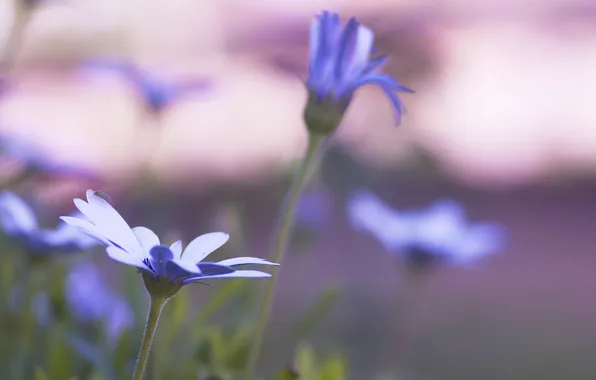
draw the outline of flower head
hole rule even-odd
[[[136,267],[142,272],[146,287],[151,294],[162,292],[169,298],[175,294],[179,288],[187,284],[211,278],[252,277],[271,277],[269,273],[253,270],[237,270],[238,266],[250,264],[269,265],[278,265],[262,259],[251,257],[239,257],[216,262],[202,262],[208,255],[223,245],[229,238],[228,234],[217,232],[205,234],[196,238],[183,250],[181,241],[177,241],[169,246],[162,244],[154,232],[144,226],[130,228],[128,224],[104,197],[96,195],[95,191],[87,190],[87,202],[75,198],[74,203],[87,219],[65,216],[60,218],[67,223],[79,228],[105,245],[108,256],[117,261]]]
[[[19,136],[6,134],[0,135],[0,160],[7,161],[16,162],[22,169],[24,176],[32,175],[42,173],[71,175],[90,179],[95,176],[83,168],[60,161],[57,157],[39,146]]]
[[[31,207],[23,200],[13,193],[6,191],[0,191],[0,226],[5,235],[17,241],[25,247],[30,252],[35,254],[58,253],[69,253],[83,250],[98,243],[95,240],[64,223],[53,229],[41,229],[38,225],[38,221]]]
[[[65,297],[69,308],[77,319],[82,322],[103,322],[110,342],[116,342],[122,333],[126,330],[133,327],[134,323],[134,316],[131,308],[124,298],[121,297],[107,287],[96,266],[89,262],[79,262],[74,265],[67,276],[65,284]]]
[[[339,15],[325,10],[321,15],[317,16],[311,26],[310,36],[309,71],[307,82],[309,97],[305,113],[305,119],[308,129],[312,132],[330,134],[338,127],[355,91],[360,87],[367,84],[374,84],[380,86],[391,102],[394,110],[396,121],[399,124],[403,110],[403,105],[396,92],[413,92],[388,75],[380,73],[380,69],[387,60],[387,56],[371,57],[374,49],[374,35],[372,31],[358,22],[355,18],[351,18],[344,27],[340,22]]]
[[[399,252],[404,255],[409,262],[417,266],[426,266],[437,261],[442,261],[458,265],[465,265],[499,250],[503,243],[503,229],[496,224],[480,223],[467,224],[464,217],[464,211],[461,206],[453,201],[445,200],[434,203],[427,210],[400,212],[394,211],[385,204],[376,196],[369,192],[360,192],[350,200],[348,208],[348,216],[352,225],[357,229],[369,232],[390,252]]]
[[[190,94],[205,91],[209,86],[209,81],[204,78],[187,79],[174,82],[169,82],[138,67],[129,62],[112,60],[98,60],[87,63],[87,67],[93,69],[101,69],[114,71],[124,76],[137,91],[141,97],[147,109],[152,112],[159,113],[175,101]]]

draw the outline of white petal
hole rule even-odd
[[[15,232],[16,233],[25,232],[30,232],[38,228],[37,221],[35,216],[29,205],[16,195],[7,191],[3,191],[0,195],[0,219],[4,228],[7,233]]]
[[[185,283],[200,281],[204,279],[215,278],[266,278],[271,277],[271,274],[259,271],[251,270],[241,270],[230,273],[224,274],[219,275],[205,276],[185,280]]]
[[[102,243],[106,245],[113,245],[108,239],[103,233],[103,231],[99,230],[96,226],[82,219],[77,218],[68,216],[63,216],[59,218],[69,225],[75,227],[79,229],[84,233],[96,239]]]
[[[217,264],[225,266],[248,265],[248,264],[271,265],[278,266],[279,264],[271,262],[265,260],[260,258],[248,257],[239,257],[233,258],[217,262]]]
[[[148,269],[144,263],[135,255],[129,253],[117,247],[113,246],[108,246],[106,249],[108,256],[114,260],[129,265],[134,266],[139,268]]]
[[[175,260],[176,259],[180,259],[181,258],[182,250],[182,242],[183,241],[179,240],[175,242],[170,246],[170,249],[174,255]]]
[[[141,226],[139,226],[132,229],[132,230],[143,249],[143,252],[146,256],[152,248],[158,245],[160,245],[160,241],[157,235],[153,231],[148,228]]]
[[[114,208],[106,201],[101,197],[91,195],[89,204],[80,199],[75,199],[74,202],[77,208],[95,225],[102,231],[105,236],[128,251],[141,255],[140,251],[142,250],[141,246],[133,232],[126,222]]]
[[[54,229],[44,230],[39,230],[38,237],[47,244],[53,246],[65,245],[70,244],[74,244],[81,248],[87,248],[99,243],[97,239],[85,233],[79,228],[74,227],[66,223],[62,223]]]
[[[191,241],[182,254],[182,260],[196,264],[202,260],[208,255],[223,245],[229,238],[228,234],[220,232],[215,232],[202,235]]]
[[[184,260],[176,259],[175,257],[175,259],[171,261],[181,268],[187,271],[187,272],[199,274],[201,273],[201,271],[198,267],[196,263],[189,262]]]

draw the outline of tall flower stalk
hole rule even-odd
[[[281,219],[278,231],[275,237],[273,259],[276,262],[282,262],[285,251],[291,234],[296,206],[302,192],[306,186],[308,181],[308,176],[316,164],[319,151],[320,151],[326,136],[315,134],[310,134],[308,144],[305,155],[290,189],[281,214]],[[261,348],[265,330],[270,316],[274,293],[278,277],[278,268],[273,270],[274,278],[269,283],[265,290],[259,317],[254,337],[249,355],[246,373],[246,379],[252,378]]]
[[[396,92],[413,92],[388,75],[378,72],[387,59],[385,56],[372,58],[374,35],[372,31],[358,22],[355,18],[351,18],[346,25],[342,25],[338,14],[325,11],[313,20],[310,33],[309,71],[306,83],[308,98],[304,111],[304,119],[309,135],[308,147],[294,182],[289,191],[277,232],[273,239],[274,243],[272,256],[276,262],[282,262],[293,224],[294,210],[301,193],[307,183],[309,172],[313,166],[325,140],[333,134],[341,124],[344,115],[352,100],[354,92],[363,85],[372,84],[379,86],[388,97],[393,107],[396,123],[400,123],[403,106]],[[264,333],[270,317],[277,277],[269,283],[264,293],[259,319],[248,357],[244,380],[253,379],[258,358],[260,354]]]
[[[4,45],[1,49],[0,56],[0,72],[4,76],[8,76],[10,72],[13,69],[15,61],[23,42],[24,37],[32,12],[37,5],[28,1],[16,0],[14,2],[14,13],[13,23],[8,32],[8,36]]]

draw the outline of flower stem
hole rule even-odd
[[[5,43],[0,52],[0,73],[6,77],[14,67],[14,63],[22,44],[25,33],[25,31],[29,21],[31,13],[31,9],[20,4],[20,2],[16,2],[15,7],[14,20]]]
[[[308,176],[311,170],[317,162],[318,153],[325,140],[324,135],[310,133],[307,149],[301,165],[297,173],[293,183],[288,193],[287,199],[282,211],[279,228],[275,236],[274,245],[273,261],[281,265],[278,267],[273,267],[273,277],[267,284],[263,298],[258,322],[250,350],[247,362],[245,376],[245,380],[252,380],[260,353],[266,327],[269,321],[273,300],[274,293],[285,250],[291,233],[296,205],[299,198],[308,181]]]
[[[132,380],[141,380],[145,369],[151,346],[162,310],[168,299],[164,298],[151,296],[148,316],[139,353],[136,365],[133,373]]]

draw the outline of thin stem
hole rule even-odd
[[[163,308],[168,299],[151,296],[149,311],[141,345],[136,365],[133,373],[132,380],[141,380],[145,369],[151,346],[153,341],[160,316]]]
[[[285,250],[291,233],[296,205],[302,191],[307,183],[311,169],[316,163],[317,154],[325,140],[325,136],[311,133],[309,136],[308,146],[303,160],[288,194],[286,202],[282,210],[280,227],[275,236],[274,245],[273,261],[281,265],[278,267],[273,267],[273,278],[267,283],[263,299],[258,322],[250,350],[246,367],[245,380],[252,380],[255,371],[258,358],[260,353],[265,330],[269,320],[272,306],[274,293]]]
[[[20,2],[16,2],[15,7],[13,24],[9,31],[9,33],[5,44],[2,48],[0,55],[0,71],[4,76],[8,76],[10,71],[14,68],[14,64],[20,48],[21,48],[25,32],[31,14],[31,10],[29,7],[21,5]]]

